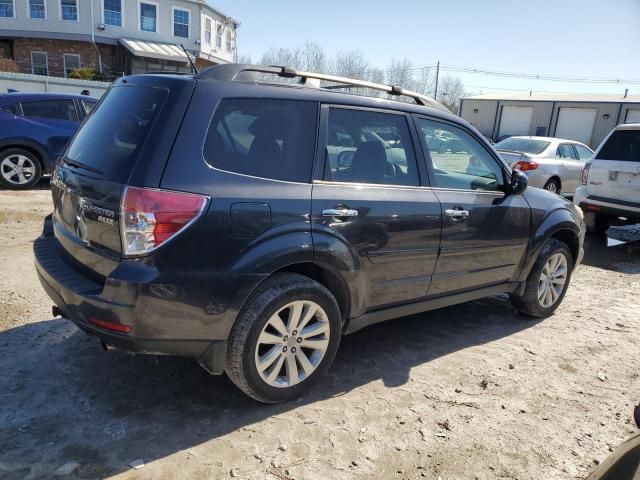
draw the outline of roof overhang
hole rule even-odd
[[[135,56],[140,57],[171,61],[182,63],[189,63],[189,56],[192,60],[196,60],[194,56],[186,53],[180,46],[174,44],[170,44],[146,41],[132,39],[120,38],[118,42],[122,45]]]

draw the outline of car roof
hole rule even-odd
[[[0,100],[7,101],[24,101],[46,99],[81,99],[85,100],[98,101],[97,98],[90,96],[76,94],[60,93],[51,93],[39,92],[37,93],[13,92],[0,94]]]
[[[505,140],[514,138],[521,139],[527,139],[545,141],[553,143],[569,143],[578,144],[583,146],[587,146],[586,145],[578,141],[567,139],[553,137],[535,136],[512,136],[505,139]]]
[[[630,123],[626,124],[621,124],[615,127],[615,130],[640,130],[640,123]]]

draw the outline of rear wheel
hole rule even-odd
[[[324,286],[309,278],[298,274],[283,273],[275,275],[254,293],[241,313],[231,333],[228,343],[225,370],[232,381],[249,396],[264,403],[276,403],[293,399],[308,390],[328,369],[333,361],[339,345],[341,334],[341,316],[336,300]]]
[[[549,239],[542,248],[540,253],[526,281],[524,293],[521,295],[511,294],[510,297],[513,304],[520,312],[536,317],[545,317],[551,315],[558,307],[562,301],[570,282],[573,262],[571,252],[565,243],[556,239]]]
[[[38,158],[32,153],[26,150],[19,148],[11,148],[0,153],[0,184],[9,189],[24,189],[29,188],[37,184],[42,175],[42,166]]]
[[[560,194],[561,187],[559,181],[555,179],[549,179],[543,188],[548,191],[556,194]]]

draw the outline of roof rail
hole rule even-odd
[[[385,85],[363,80],[318,73],[298,71],[290,67],[282,66],[265,66],[245,64],[220,64],[206,69],[198,74],[196,78],[235,81],[256,82],[259,75],[264,73],[276,75],[285,78],[301,78],[300,84],[316,88],[324,88],[330,90],[356,88],[366,88],[385,92],[393,96],[404,96],[412,98],[418,105],[431,107],[447,111],[446,107],[430,97],[392,85]],[[335,85],[321,86],[321,81],[336,83]]]

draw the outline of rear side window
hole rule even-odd
[[[258,99],[228,99],[222,101],[215,112],[207,137],[204,149],[205,160],[212,166],[219,169],[247,175],[287,181],[302,182],[310,182],[314,154],[317,117],[317,104],[311,102],[284,100]]]
[[[98,172],[111,181],[122,183],[128,179],[142,147],[167,97],[167,91],[162,89],[134,86],[117,86],[111,88],[98,109],[88,118],[75,137],[66,154],[65,159],[85,166]]]
[[[42,100],[26,102],[21,103],[22,109],[24,116],[60,120],[78,121],[77,112],[73,100],[67,99],[61,99],[57,100],[51,99],[46,100]]]
[[[571,144],[560,144],[557,150],[556,157],[556,158],[561,159],[576,159],[575,153]]]
[[[640,162],[640,131],[636,130],[618,130],[611,135],[599,152],[596,159],[603,160],[629,161],[636,162]]]
[[[582,161],[586,161],[590,159],[593,153],[592,151],[582,145],[574,144],[574,148],[575,148],[579,158]]]

